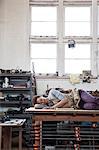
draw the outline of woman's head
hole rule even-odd
[[[48,99],[42,96],[34,96],[33,99],[33,103],[36,104],[48,104]]]

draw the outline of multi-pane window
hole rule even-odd
[[[57,71],[62,74],[77,73],[82,73],[83,70],[89,70],[94,69],[95,63],[93,60],[96,60],[93,55],[93,51],[97,51],[96,49],[92,49],[92,47],[95,47],[93,40],[94,31],[93,31],[92,27],[94,23],[93,18],[91,4],[86,5],[86,1],[80,1],[83,3],[77,5],[77,1],[73,1],[71,2],[76,4],[74,5],[65,5],[70,2],[65,3],[63,1],[63,7],[61,1],[58,1],[58,4],[54,5],[48,5],[48,1],[47,0],[43,1],[47,3],[44,6],[39,2],[42,5],[31,5],[31,24],[30,45],[31,65],[33,61],[36,74],[37,73],[54,73]],[[76,44],[77,45],[73,48],[68,48],[68,40],[69,40],[71,39],[75,40]],[[99,16],[98,18],[98,25],[99,23]],[[98,37],[99,35],[99,28],[98,30]],[[61,4],[58,6],[59,2]],[[61,18],[58,17],[61,16]],[[54,1],[51,2],[53,3]]]
[[[56,36],[56,25],[57,13],[56,9],[57,11],[56,7],[32,7],[31,12],[31,22],[32,20],[31,25],[31,35],[36,36]]]
[[[34,64],[34,68],[36,73],[55,73],[56,71],[56,44],[31,44],[31,63],[32,63]]]
[[[99,36],[99,14],[97,18],[98,28],[98,38]],[[98,7],[98,15],[99,13],[99,5]]]
[[[90,44],[76,44],[76,47],[74,48],[68,48],[68,45],[65,46],[65,73],[77,73],[81,74],[82,72],[82,70],[89,70],[91,69],[90,64]]]
[[[66,7],[65,10],[65,35],[68,36],[89,36],[90,34],[90,7]]]

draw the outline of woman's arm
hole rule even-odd
[[[65,105],[65,108],[69,108],[70,107],[68,101],[68,99],[66,97],[60,101],[56,104],[50,107],[51,108],[63,108]]]

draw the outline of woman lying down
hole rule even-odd
[[[69,94],[66,94],[54,89],[51,89],[48,95],[48,97],[38,96],[34,96],[33,100],[34,104],[34,107],[37,109],[47,108],[51,109],[58,108],[67,108],[82,109],[86,109],[90,110],[95,109],[99,109],[99,97],[92,96],[91,94],[86,91],[82,90],[73,89]]]

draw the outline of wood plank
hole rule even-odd
[[[33,107],[31,107],[25,110],[28,114],[29,113],[37,114],[40,113],[38,114],[44,113],[42,114],[47,113],[53,113],[53,112],[58,114],[59,113],[72,114],[95,114],[99,115],[99,110],[86,110],[76,109],[78,110],[71,108],[63,108],[49,109],[36,109]]]
[[[87,116],[83,115],[74,115],[76,116],[72,115],[33,115],[33,120],[38,121],[67,121],[65,120],[72,121],[88,121],[95,122],[99,122],[99,116],[91,116],[87,115],[89,116],[85,115]]]
[[[22,127],[19,127],[19,150],[22,150]]]
[[[1,150],[2,144],[2,127],[0,125],[0,150]]]
[[[3,144],[3,148],[6,150],[11,150],[11,138],[12,134],[11,136],[12,132],[10,131],[12,131],[10,126],[9,128],[7,127],[4,128],[4,133]]]

